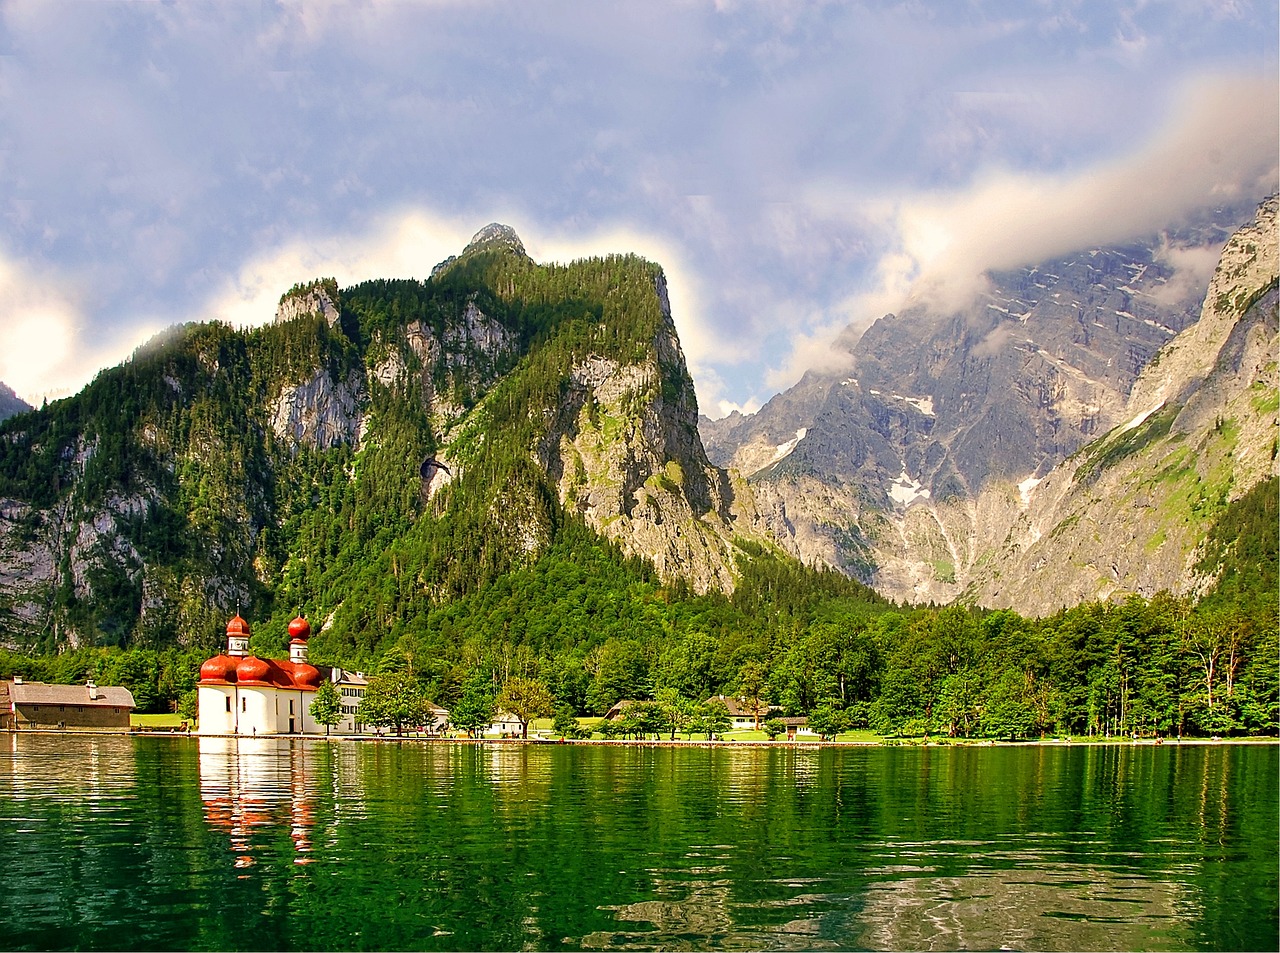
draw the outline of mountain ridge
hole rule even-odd
[[[848,371],[808,375],[752,416],[700,421],[710,460],[746,473],[761,515],[761,530],[770,533],[784,549],[811,564],[834,566],[898,600],[948,602],[965,592],[983,560],[995,558],[990,540],[1010,531],[1030,493],[1052,468],[1130,418],[1129,393],[1161,348],[1201,320],[1203,294],[1177,294],[1186,288],[1170,264],[1177,241],[1197,247],[1235,233],[1226,212],[1185,232],[1154,236],[1144,243],[1088,250],[1015,271],[991,275],[987,293],[960,312],[936,314],[922,305],[876,321],[852,345]]]
[[[475,591],[545,553],[572,523],[649,565],[658,580],[698,592],[731,590],[740,558],[733,486],[706,461],[696,429],[697,401],[675,330],[661,267],[629,254],[537,266],[511,229],[489,226],[429,280],[371,280],[340,290],[331,279],[302,283],[283,295],[275,323],[246,332],[215,323],[186,325],[167,332],[75,395],[0,430],[0,623],[14,645],[203,643],[215,638],[226,612],[237,605],[270,616],[307,604],[323,618],[318,637],[358,658],[429,608]]]

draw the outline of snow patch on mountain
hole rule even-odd
[[[771,463],[779,461],[789,455],[807,434],[807,428],[799,428],[795,433],[794,438],[781,444],[776,447]]]
[[[920,482],[912,478],[904,467],[899,477],[887,487],[887,493],[896,504],[904,508],[917,500],[930,498],[931,494]]]

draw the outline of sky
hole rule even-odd
[[[1280,17],[1275,0],[941,0],[934,2],[483,0],[121,3],[0,0],[0,378],[31,404],[72,393],[166,326],[195,319],[267,324],[281,294],[296,282],[329,275],[346,285],[370,278],[425,277],[489,221],[511,224],[537,262],[634,251],[665,267],[673,314],[705,415],[749,412],[831,357],[831,340],[925,293],[956,302],[980,286],[980,274],[1096,245],[1158,234],[1210,207],[1258,200],[1277,189],[1280,130]],[[1204,263],[1203,249],[1173,249],[1171,260]]]

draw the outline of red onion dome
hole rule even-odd
[[[295,665],[293,674],[295,683],[301,688],[310,689],[318,689],[321,679],[319,671],[313,666],[304,663]]]
[[[249,625],[238,613],[235,617],[227,623],[226,631],[227,637],[241,637],[248,638],[251,634],[251,630]]]
[[[306,641],[309,637],[311,633],[311,628],[308,621],[304,618],[300,616],[290,622],[288,628],[288,632],[291,641]]]
[[[258,682],[265,681],[270,672],[270,666],[267,661],[258,658],[254,656],[248,656],[240,661],[236,669],[236,679],[240,682],[254,681]]]
[[[220,654],[204,662],[200,670],[200,682],[235,682],[236,676],[237,660],[228,656]]]

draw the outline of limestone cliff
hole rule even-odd
[[[1022,611],[1045,612],[1083,600],[1107,598],[1132,592],[1148,595],[1160,590],[1193,591],[1206,583],[1192,573],[1206,530],[1225,505],[1280,469],[1277,460],[1277,405],[1280,401],[1280,382],[1277,378],[1277,203],[1274,196],[1260,205],[1255,220],[1235,233],[1225,247],[1206,296],[1200,320],[1162,350],[1135,383],[1122,424],[1071,457],[1024,493],[1018,515],[1008,527],[991,525],[979,547],[983,555],[964,597],[984,605],[1017,607]]]
[[[317,316],[325,320],[330,327],[336,325],[340,318],[340,296],[335,279],[316,279],[304,284],[296,285],[282,296],[278,305],[275,317],[275,323],[281,323],[305,316]]]
[[[696,591],[733,590],[731,491],[726,474],[708,463],[697,430],[697,410],[693,391],[672,318],[664,279],[660,274],[653,290],[661,300],[662,326],[641,360],[625,364],[593,353],[573,366],[569,385],[538,451],[539,460],[555,483],[562,504],[579,512],[600,533],[618,541],[629,553],[650,558],[664,579],[687,578]]]

